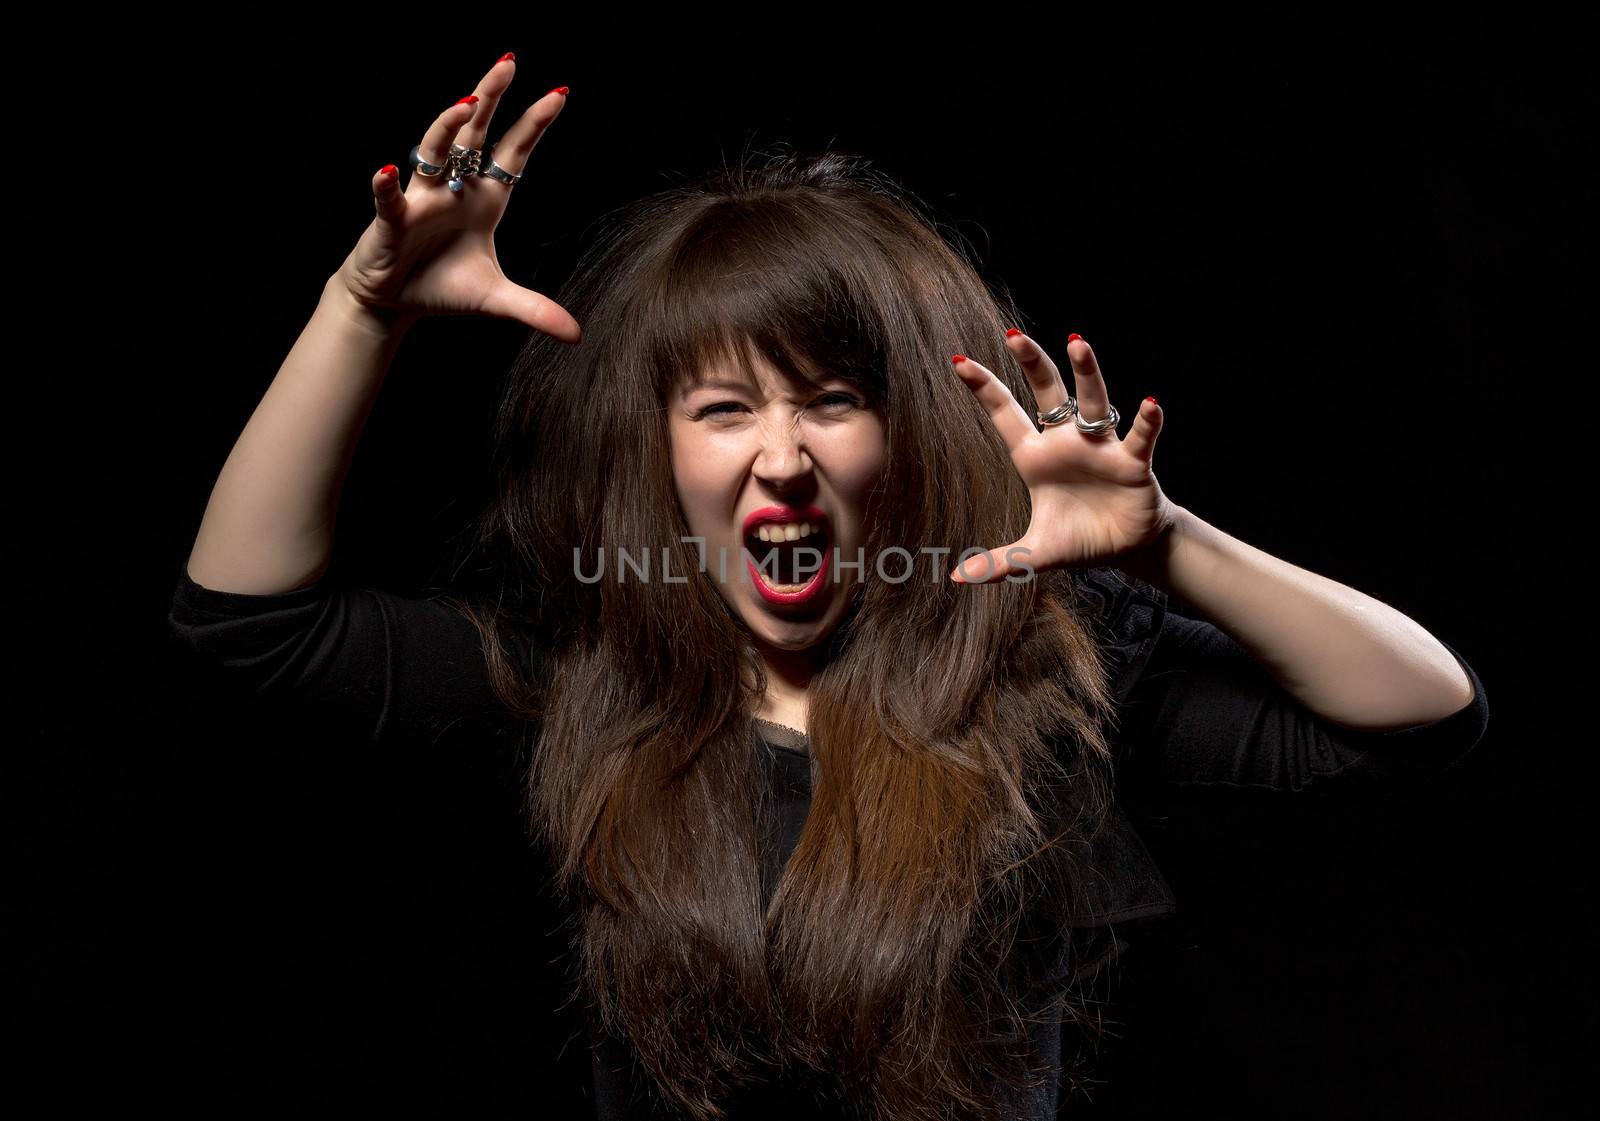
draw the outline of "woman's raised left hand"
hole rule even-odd
[[[1069,567],[1092,567],[1125,558],[1158,540],[1175,523],[1179,510],[1160,489],[1152,467],[1154,447],[1162,426],[1162,411],[1153,397],[1143,400],[1125,439],[1110,430],[1095,436],[1080,432],[1073,419],[1041,429],[1001,380],[976,360],[952,355],[954,369],[983,404],[1008,448],[1013,463],[1029,489],[1032,506],[1030,524],[1021,540],[988,551],[987,557],[973,555],[950,576],[962,583],[993,583],[1015,573]],[[1055,363],[1036,342],[1019,332],[1005,342],[1028,376],[1041,414],[1067,401],[1068,390]],[[1109,395],[1092,348],[1075,334],[1067,345],[1081,418],[1089,422],[1109,415]]]

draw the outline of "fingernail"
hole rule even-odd
[[[397,176],[397,166],[391,163],[386,165],[380,169],[380,173],[383,174],[393,176]]]
[[[1007,337],[1014,337],[1022,334],[1023,332],[1016,328],[1009,328],[1006,332]]]
[[[1154,403],[1160,404],[1155,396],[1148,396],[1144,399]]]
[[[566,86],[559,86],[547,91],[547,95],[550,92],[559,92],[564,96],[568,94],[570,88]]]
[[[510,60],[515,61],[515,56],[513,52],[508,52],[496,61],[501,61]]]
[[[1073,333],[1069,335],[1068,340],[1069,343],[1074,340],[1077,340],[1082,338],[1081,334]]]
[[[958,364],[967,361],[966,356],[959,354],[951,355],[951,361]]]

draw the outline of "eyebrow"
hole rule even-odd
[[[752,387],[746,382],[719,378],[706,380],[697,380],[685,383],[682,387],[682,391],[686,393],[699,388],[717,388],[749,391]]]

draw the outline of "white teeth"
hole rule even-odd
[[[821,532],[821,527],[808,523],[769,524],[759,526],[757,532],[760,540],[769,542],[776,541],[795,541]]]

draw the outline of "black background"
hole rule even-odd
[[[1549,320],[1581,306],[1567,284],[1593,190],[1577,173],[1579,81],[1559,58],[1498,55],[1493,36],[1403,49],[1354,32],[1324,54],[1295,39],[1263,52],[1229,35],[1154,50],[1007,24],[916,49],[886,28],[757,50],[733,27],[682,43],[634,29],[624,47],[598,24],[580,33],[443,13],[416,33],[331,35],[271,21],[180,51],[159,35],[82,49],[70,97],[92,158],[143,157],[117,181],[76,180],[70,308],[54,418],[68,421],[47,465],[46,588],[19,597],[44,640],[23,679],[37,723],[24,727],[19,977],[31,1057],[65,1101],[102,1093],[188,1104],[472,1105],[582,1115],[589,1067],[559,976],[562,941],[512,817],[510,791],[478,788],[442,758],[375,758],[262,715],[249,720],[166,640],[163,616],[219,466],[338,265],[371,217],[370,174],[404,158],[429,122],[511,49],[520,71],[490,136],[552,85],[572,87],[566,110],[541,142],[496,240],[509,276],[553,296],[602,212],[771,142],[859,151],[935,205],[1027,312],[1023,326],[1061,361],[1070,331],[1091,341],[1124,417],[1154,393],[1167,414],[1155,467],[1170,497],[1233,536],[1391,603],[1463,652],[1487,684],[1494,724],[1467,763],[1425,791],[1318,806],[1290,799],[1205,800],[1184,808],[1165,844],[1185,923],[1107,1116],[1175,1106],[1255,1116],[1554,1117],[1593,1017],[1584,998],[1589,884],[1566,855],[1579,834],[1570,766],[1583,743],[1532,732],[1532,671],[1550,655],[1511,629],[1530,601],[1551,626],[1577,605],[1564,569],[1516,493],[1570,407],[1530,356]],[[393,366],[344,495],[336,573],[399,590],[427,580],[479,495],[495,381],[528,333],[516,323],[463,318],[423,322]]]

